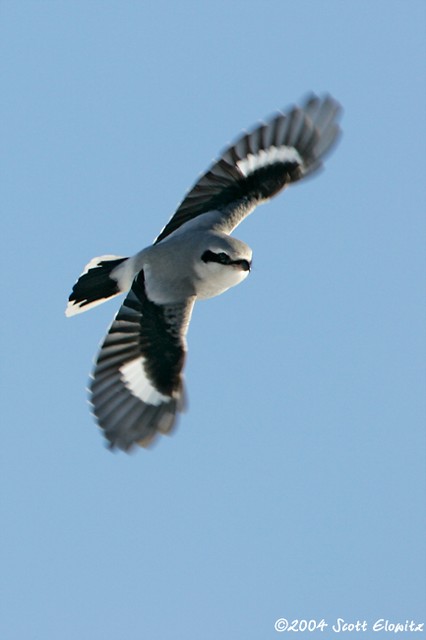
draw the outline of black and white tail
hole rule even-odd
[[[65,313],[67,317],[83,312],[96,306],[117,295],[126,291],[130,285],[124,288],[122,280],[119,276],[119,271],[114,273],[117,268],[129,258],[110,255],[106,255],[94,258],[86,265],[86,267],[73,287]]]

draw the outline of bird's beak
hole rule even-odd
[[[250,272],[251,270],[251,261],[245,260],[241,260],[241,267],[243,271],[247,271]]]

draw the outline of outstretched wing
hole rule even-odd
[[[197,182],[184,199],[173,216],[154,242],[159,242],[186,223],[203,214],[214,211],[209,220],[210,225],[229,233],[261,202],[271,198],[286,186],[312,173],[321,166],[321,160],[334,144],[340,132],[337,120],[341,110],[340,106],[331,96],[319,97],[311,95],[301,107],[293,107],[285,113],[279,113],[267,123],[261,125],[243,136],[223,153],[219,159]]]
[[[97,420],[112,448],[116,447],[128,451],[135,443],[145,447],[159,433],[168,433],[172,429],[177,413],[183,410],[184,394],[182,375],[186,351],[185,335],[188,327],[195,298],[190,298],[182,303],[170,305],[158,305],[150,301],[146,295],[143,270],[135,279],[131,289],[112,324],[98,354],[90,385],[90,400]]]

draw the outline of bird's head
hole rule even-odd
[[[214,234],[201,249],[195,268],[198,280],[197,287],[197,295],[201,298],[213,297],[238,284],[246,278],[251,269],[252,257],[252,250],[244,243],[234,238],[220,234]]]

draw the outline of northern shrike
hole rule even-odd
[[[323,157],[336,142],[340,130],[337,122],[341,111],[339,104],[329,96],[319,97],[312,95],[299,107],[292,107],[246,133],[224,152],[187,194],[175,213],[151,246],[128,258],[106,255],[92,259],[74,286],[66,310],[67,317],[85,311],[121,293],[129,292],[109,329],[97,357],[90,383],[90,399],[94,414],[110,445],[127,451],[134,445],[147,446],[158,433],[170,433],[178,412],[184,409],[183,369],[187,350],[185,338],[195,300],[216,296],[243,281],[251,271],[252,251],[245,243],[230,236],[237,225],[260,204],[268,200],[289,185],[302,179],[320,168]]]

